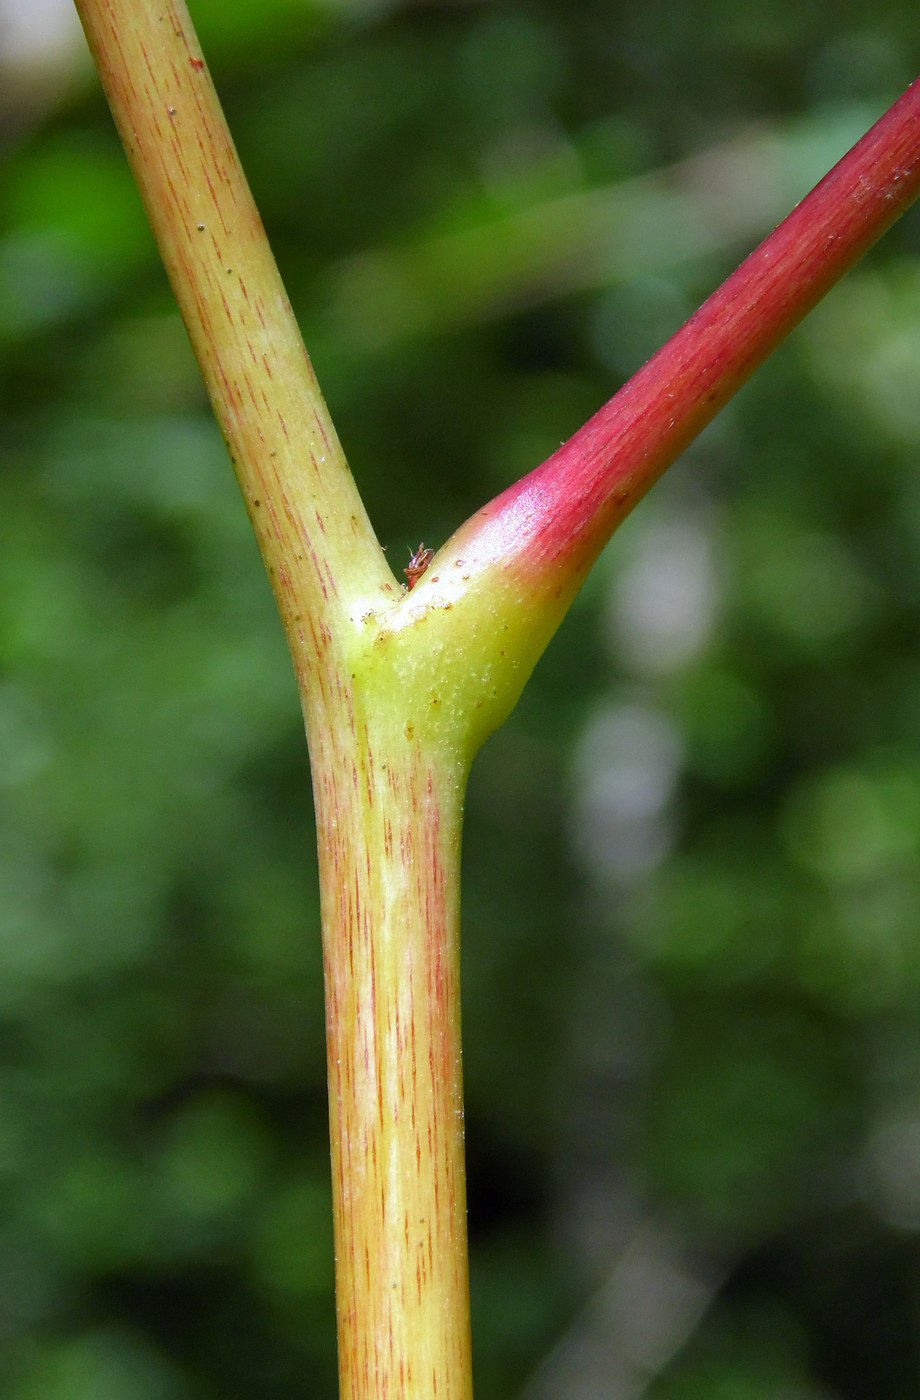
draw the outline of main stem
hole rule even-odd
[[[400,637],[374,644],[374,617],[396,622],[405,597],[378,546],[323,403],[208,74],[184,0],[77,0],[77,5],[231,454],[273,585],[293,656],[311,745],[321,875],[342,1400],[468,1400],[472,1393],[467,1267],[458,973],[459,858],[462,794],[471,745],[448,739],[425,717],[441,703],[402,672],[378,676],[382,656],[402,657]],[[412,654],[427,677],[427,649],[418,643]]]
[[[335,1232],[341,1400],[393,1397],[468,1399],[472,1396],[459,1010],[459,869],[464,764],[422,747],[403,723],[383,724],[376,715],[357,720],[351,707],[352,723],[329,730],[310,724],[321,877]]]

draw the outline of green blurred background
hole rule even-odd
[[[826,302],[628,521],[596,569],[510,722],[478,759],[469,793],[464,894],[465,1050],[478,1400],[900,1400],[920,1393],[920,226],[915,210]],[[0,36],[0,1394],[13,1400],[332,1400],[335,1375],[320,949],[308,771],[295,691],[272,601],[224,453],[101,96],[65,6],[2,0]],[[191,6],[318,372],[375,525],[397,571],[420,539],[438,545],[471,510],[547,455],[630,374],[913,78],[920,54],[915,0],[825,4],[804,0],[552,4],[535,0],[399,4],[376,0],[199,0]]]

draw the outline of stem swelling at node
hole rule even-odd
[[[312,370],[182,0],[77,0],[77,6],[219,421],[273,586],[295,666],[310,746],[318,835],[324,950],[341,1391],[346,1400],[468,1400],[472,1393],[466,1236],[459,996],[459,856],[465,778],[478,745],[504,720],[602,546],[626,513],[801,318],[909,205],[920,189],[920,86],[917,82],[655,357],[546,462],[479,510],[436,552],[421,543],[397,583],[377,542]]]

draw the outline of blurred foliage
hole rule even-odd
[[[831,297],[622,528],[540,667],[516,714],[476,763],[468,805],[465,887],[465,1030],[478,1398],[897,1400],[917,1395],[920,1198],[920,222],[913,213]],[[256,548],[113,131],[85,57],[60,63],[5,56],[0,120],[0,1393],[12,1400],[192,1400],[335,1395],[320,948],[307,764],[294,686]],[[551,5],[545,0],[413,5],[350,0],[193,0],[192,8],[318,371],[378,531],[397,569],[420,538],[437,544],[481,501],[543,458],[615,389],[912,78],[919,52],[913,3],[719,2]]]

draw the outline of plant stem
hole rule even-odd
[[[303,686],[309,691],[313,643],[302,636],[304,615],[328,625],[327,646],[334,646],[337,625],[349,610],[350,594],[395,593],[391,573],[376,541],[320,391],[183,0],[76,0],[76,5],[228,448],[278,601]]]
[[[454,707],[445,730],[429,679],[416,721],[410,676],[425,664],[417,626],[413,657],[378,619],[396,617],[404,598],[375,539],[323,402],[182,0],[77,0],[77,5],[236,470],[277,597],[297,672],[310,742],[318,834],[325,975],[342,1400],[427,1400],[434,1395],[464,1400],[472,1394],[466,1232],[458,961],[459,858],[462,797],[470,745],[457,741],[467,719]]]
[[[797,321],[910,202],[920,185],[920,88],[917,84],[655,358],[551,459],[460,527],[409,595],[395,583],[376,540],[329,419],[182,0],[76,0],[255,527],[293,655],[307,724],[317,815],[326,993],[342,1400],[467,1400],[472,1395],[467,1281],[458,962],[459,854],[463,787],[476,747],[506,716],[588,567],[619,519]]]
[[[584,425],[542,464],[472,516],[440,552],[439,562],[462,553],[475,573],[493,566],[516,574],[529,595],[534,616],[553,610],[558,622],[594,559],[623,518],[769,355],[920,194],[920,82],[919,78],[658,352]]]
[[[312,745],[318,826],[327,843],[321,861],[336,1249],[341,1393],[344,1400],[374,1396],[470,1398],[471,1382],[459,1008],[459,873],[463,764],[433,758],[401,725],[387,726],[371,716]]]

